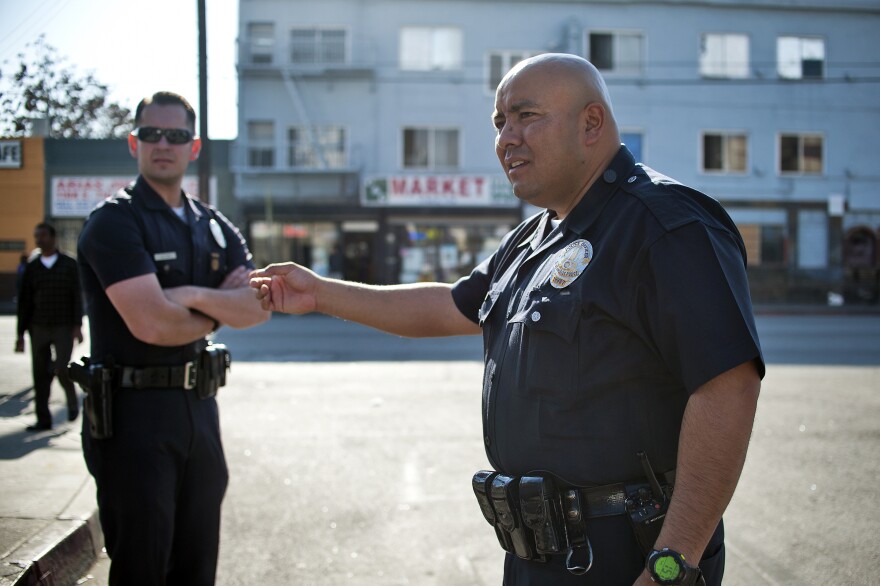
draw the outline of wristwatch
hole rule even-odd
[[[687,564],[683,555],[667,547],[660,550],[653,550],[648,556],[646,562],[646,568],[654,582],[663,585],[671,585],[692,586],[700,583],[701,573],[700,569]]]

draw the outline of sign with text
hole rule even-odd
[[[22,142],[18,140],[2,140],[0,143],[0,169],[18,169],[22,167]]]
[[[506,178],[489,175],[447,175],[407,175],[369,176],[365,177],[362,193],[362,204],[368,206],[410,206],[414,207],[431,206],[464,207],[516,207],[518,202],[511,192],[510,185]]]
[[[56,176],[51,178],[51,216],[56,217],[86,217],[97,204],[133,182],[134,178],[130,176]],[[197,196],[198,192],[198,178],[194,176],[185,176],[183,182],[183,190],[188,193]],[[212,177],[210,181],[209,192],[213,195],[216,191],[216,178]]]

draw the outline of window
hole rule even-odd
[[[459,164],[459,131],[455,129],[411,128],[403,128],[403,167],[410,168],[435,169],[440,168],[457,168]]]
[[[248,166],[253,167],[274,167],[274,123],[270,121],[249,121],[248,126]]]
[[[749,37],[743,34],[704,34],[701,39],[700,60],[700,74],[704,77],[727,78],[746,78],[749,74]]]
[[[780,156],[779,167],[781,173],[804,174],[821,174],[823,170],[823,136],[816,134],[780,134],[779,151]]]
[[[293,127],[288,130],[289,149],[288,156],[288,164],[292,167],[321,168],[340,168],[346,166],[345,133],[344,128],[337,126],[315,126],[310,128],[304,127]]]
[[[437,70],[456,70],[462,68],[462,55],[463,35],[460,29],[448,27],[406,27],[401,29],[400,36],[400,67],[404,70],[424,71]]]
[[[788,79],[821,79],[824,75],[825,47],[823,38],[784,37],[778,37],[777,42],[777,57],[778,73],[781,78]]]
[[[625,144],[633,155],[636,162],[642,162],[644,161],[642,153],[643,135],[641,132],[631,131],[621,131],[620,137],[623,144]]]
[[[249,55],[250,63],[255,64],[272,64],[275,46],[274,29],[274,23],[248,23],[247,27]]]
[[[291,47],[290,45],[291,62],[295,64],[336,64],[345,63],[347,54],[346,47],[347,34],[345,29],[295,28],[290,31]]]
[[[737,226],[743,239],[746,251],[749,266],[778,266],[786,263],[787,240],[785,226],[780,224],[745,224]]]
[[[589,58],[595,67],[601,71],[609,73],[632,74],[640,74],[642,69],[642,52],[643,38],[640,32],[590,32],[588,41],[589,51]]]
[[[707,172],[734,173],[745,173],[747,164],[747,138],[745,134],[737,133],[702,133],[702,171]]]
[[[487,80],[487,90],[493,94],[504,76],[512,67],[520,61],[538,54],[537,52],[527,51],[494,51],[487,54],[487,66],[488,71]]]

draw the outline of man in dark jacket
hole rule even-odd
[[[24,332],[29,332],[31,343],[32,368],[35,394],[36,424],[27,427],[28,432],[52,429],[52,416],[49,408],[50,386],[56,374],[66,394],[69,421],[75,420],[79,412],[76,390],[68,375],[66,366],[70,360],[74,341],[82,342],[83,338],[81,328],[83,313],[77,265],[76,260],[56,249],[56,230],[51,224],[41,223],[35,227],[34,237],[41,254],[28,263],[24,271],[18,301],[18,319],[16,352],[24,352]],[[51,360],[54,347],[55,361]]]

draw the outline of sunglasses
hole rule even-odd
[[[193,133],[187,129],[172,128],[140,127],[132,131],[132,135],[136,136],[139,140],[148,143],[159,143],[163,135],[169,144],[179,145],[188,143],[192,141],[194,137]]]

